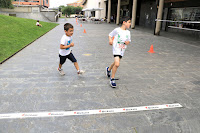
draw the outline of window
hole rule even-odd
[[[179,21],[200,21],[200,7],[196,8],[173,8],[171,9],[170,20]],[[185,28],[200,29],[200,24],[188,23],[181,23],[173,22],[175,23],[170,23],[170,26],[173,26]]]

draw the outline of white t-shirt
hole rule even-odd
[[[70,44],[72,41],[72,37],[70,37],[64,34],[61,39],[60,44],[65,45],[63,46],[69,45],[70,45]],[[66,49],[60,49],[59,52],[60,55],[63,56],[69,55],[71,51],[70,47]]]
[[[39,22],[36,22],[36,25],[39,25]]]
[[[125,45],[125,41],[130,41],[131,43],[131,39],[130,32],[129,30],[123,30],[119,27],[120,28],[115,28],[109,35],[110,37],[114,37],[113,44],[113,55],[119,55],[123,56],[126,48],[127,48],[127,45]]]

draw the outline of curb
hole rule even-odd
[[[28,46],[37,40],[38,39],[47,34],[46,34],[58,26],[58,25],[48,31],[50,30],[37,38],[16,52],[14,54],[8,57],[9,57],[2,61],[2,62],[0,62],[0,64],[3,64],[6,61],[21,51]],[[60,25],[60,24],[59,24]]]

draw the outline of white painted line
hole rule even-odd
[[[179,108],[183,106],[178,103],[174,103],[174,104],[155,105],[148,106],[132,107],[121,108],[105,109],[89,110],[73,111],[69,111],[51,112],[44,112],[20,113],[14,113],[4,114],[0,114],[0,119],[6,119],[27,118],[47,117],[69,116],[84,115],[100,114],[113,113],[129,112],[138,111],[156,110],[159,109],[175,108]]]

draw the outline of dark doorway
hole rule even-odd
[[[138,0],[137,2],[137,6],[136,19],[136,25],[139,25],[140,18],[141,4],[141,0]]]

